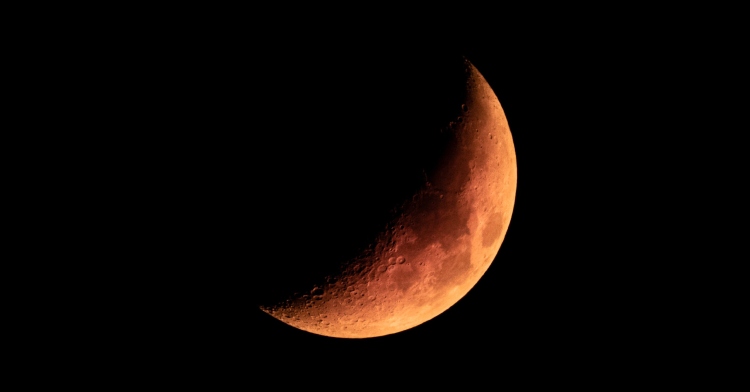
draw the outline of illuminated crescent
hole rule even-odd
[[[514,204],[517,180],[517,168],[514,146],[506,117],[498,99],[484,78],[469,61],[464,60],[466,99],[461,108],[463,113],[441,131],[450,133],[450,144],[434,172],[428,174],[420,190],[400,207],[401,215],[384,225],[385,229],[374,239],[370,248],[343,264],[338,275],[327,277],[307,292],[291,296],[283,302],[261,306],[262,310],[289,325],[313,333],[332,337],[353,338],[375,337],[404,331],[436,317],[460,300],[479,280],[496,257],[509,225]]]

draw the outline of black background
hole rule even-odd
[[[475,358],[477,352],[508,371],[531,372],[542,363],[561,363],[576,358],[593,367],[598,358],[615,358],[664,333],[655,325],[668,307],[647,299],[662,272],[633,250],[653,240],[629,229],[638,222],[637,207],[646,178],[632,161],[644,147],[632,141],[642,136],[636,113],[648,113],[632,70],[649,64],[649,55],[633,49],[615,33],[602,46],[587,29],[568,28],[540,35],[528,28],[498,24],[487,30],[445,34],[445,23],[436,20],[422,35],[385,34],[383,27],[334,24],[299,30],[289,36],[237,22],[197,24],[187,21],[149,29],[147,34],[126,30],[104,40],[92,66],[106,83],[91,87],[90,97],[119,96],[94,105],[108,126],[110,147],[97,152],[115,165],[102,169],[106,209],[117,211],[105,221],[120,223],[117,236],[103,235],[102,246],[115,259],[102,286],[126,287],[101,307],[112,311],[109,340],[146,360],[166,365],[211,366],[231,372],[264,365],[291,368],[310,366],[324,368],[330,363],[371,364],[374,357],[439,362]],[[398,334],[362,340],[328,338],[294,329],[263,313],[258,306],[267,293],[275,291],[284,272],[298,279],[314,263],[326,263],[349,254],[373,228],[362,222],[376,221],[421,175],[412,166],[428,153],[419,132],[452,109],[451,81],[452,63],[463,55],[485,76],[504,108],[516,148],[519,175],[516,203],[507,236],[487,273],[463,299],[433,320]],[[394,193],[372,185],[387,183]],[[417,133],[403,133],[405,123]]]
[[[720,341],[729,324],[720,319],[739,312],[721,307],[740,285],[727,284],[736,255],[723,256],[725,244],[741,242],[736,228],[702,223],[706,217],[735,217],[737,210],[717,212],[729,197],[718,189],[722,174],[744,155],[727,150],[732,135],[743,128],[726,120],[742,103],[715,88],[743,92],[732,69],[741,63],[730,11],[704,16],[704,9],[635,7],[603,8],[529,4],[531,9],[453,7],[439,16],[426,8],[417,16],[407,16],[402,8],[357,10],[325,9],[317,4],[304,9],[210,9],[204,5],[165,8],[65,9],[71,18],[48,8],[28,15],[35,21],[13,31],[12,42],[23,49],[8,61],[26,71],[7,75],[24,88],[13,100],[23,108],[23,135],[32,141],[17,162],[38,172],[24,179],[31,208],[17,207],[36,236],[27,247],[31,281],[24,289],[40,306],[26,306],[32,339],[19,339],[28,356],[50,362],[68,376],[117,373],[110,383],[155,375],[172,384],[204,377],[213,388],[224,379],[254,385],[274,374],[274,387],[302,381],[306,387],[359,386],[405,374],[440,381],[453,375],[466,379],[487,375],[495,381],[554,382],[606,377],[611,384],[715,360],[722,355],[703,355],[700,348],[737,345]],[[518,160],[518,191],[510,228],[496,260],[476,286],[461,301],[436,318],[402,333],[365,340],[330,339],[291,328],[261,312],[257,306],[287,276],[302,278],[311,265],[349,255],[373,229],[364,222],[382,217],[384,207],[407,192],[419,174],[413,166],[429,149],[394,125],[425,126],[440,122],[448,81],[430,79],[449,66],[443,60],[462,55],[474,63],[495,91],[508,117]],[[342,381],[353,374],[360,384]],[[674,379],[694,380],[683,372]]]

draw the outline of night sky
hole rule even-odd
[[[227,28],[223,30],[152,41],[124,66],[130,70],[120,81],[126,89],[145,93],[127,109],[138,115],[128,117],[138,155],[131,168],[143,174],[124,214],[147,223],[133,238],[134,244],[157,244],[158,252],[132,250],[137,267],[146,272],[142,289],[127,300],[145,304],[132,321],[134,334],[125,339],[174,358],[216,358],[220,366],[242,368],[251,357],[274,363],[315,355],[319,361],[346,361],[353,355],[364,357],[385,353],[427,359],[449,352],[468,355],[478,349],[493,353],[498,363],[533,364],[539,355],[557,360],[578,349],[594,355],[635,341],[627,332],[641,327],[617,314],[630,292],[612,292],[632,270],[611,260],[627,254],[627,248],[611,246],[607,222],[618,207],[605,202],[613,190],[612,177],[593,173],[606,159],[622,114],[607,90],[620,86],[611,78],[596,84],[587,72],[606,61],[588,53],[592,46],[570,44],[571,35],[519,41],[513,35],[531,36],[526,32],[500,28],[478,40],[416,39],[408,42],[364,37],[353,45],[335,32],[311,34],[272,43],[256,32]],[[496,259],[479,283],[459,302],[439,316],[412,329],[383,337],[359,340],[329,338],[297,330],[263,313],[257,306],[263,297],[277,288],[279,273],[299,274],[317,263],[331,263],[362,244],[356,230],[372,230],[363,222],[377,218],[393,194],[382,194],[369,188],[374,181],[396,183],[408,187],[415,173],[398,171],[399,164],[429,150],[419,137],[402,132],[400,124],[421,125],[416,113],[433,123],[443,112],[431,107],[429,97],[441,94],[429,78],[445,70],[443,60],[465,55],[481,72],[495,92],[507,116],[515,146],[518,165],[518,190],[510,227]],[[367,199],[374,209],[350,209],[356,197]],[[429,91],[422,101],[412,98],[421,91]]]

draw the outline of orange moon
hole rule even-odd
[[[343,260],[338,275],[321,277],[321,284],[310,287],[308,292],[291,294],[285,301],[261,306],[263,311],[289,325],[315,334],[344,338],[369,338],[396,333],[419,325],[437,316],[459,301],[480,279],[495,258],[508,229],[514,205],[517,180],[517,167],[514,146],[506,117],[498,99],[486,80],[469,60],[463,60],[466,98],[461,108],[462,113],[441,131],[450,133],[450,144],[433,171],[425,174],[425,179],[419,190],[408,200],[398,207],[402,213],[389,222],[384,222],[384,229],[371,241],[371,246],[350,260]]]

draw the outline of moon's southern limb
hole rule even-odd
[[[476,284],[495,258],[508,228],[515,200],[517,173],[515,150],[506,117],[498,99],[485,79],[470,62],[465,61],[465,80],[466,98],[457,117],[440,132],[449,132],[450,141],[439,162],[430,173],[425,173],[424,183],[411,199],[398,206],[399,214],[386,224],[371,246],[352,259],[344,261],[338,275],[327,276],[306,292],[296,293],[284,301],[261,306],[265,312],[291,326],[320,335],[348,338],[364,338],[392,334],[414,327],[439,315],[457,302]]]

